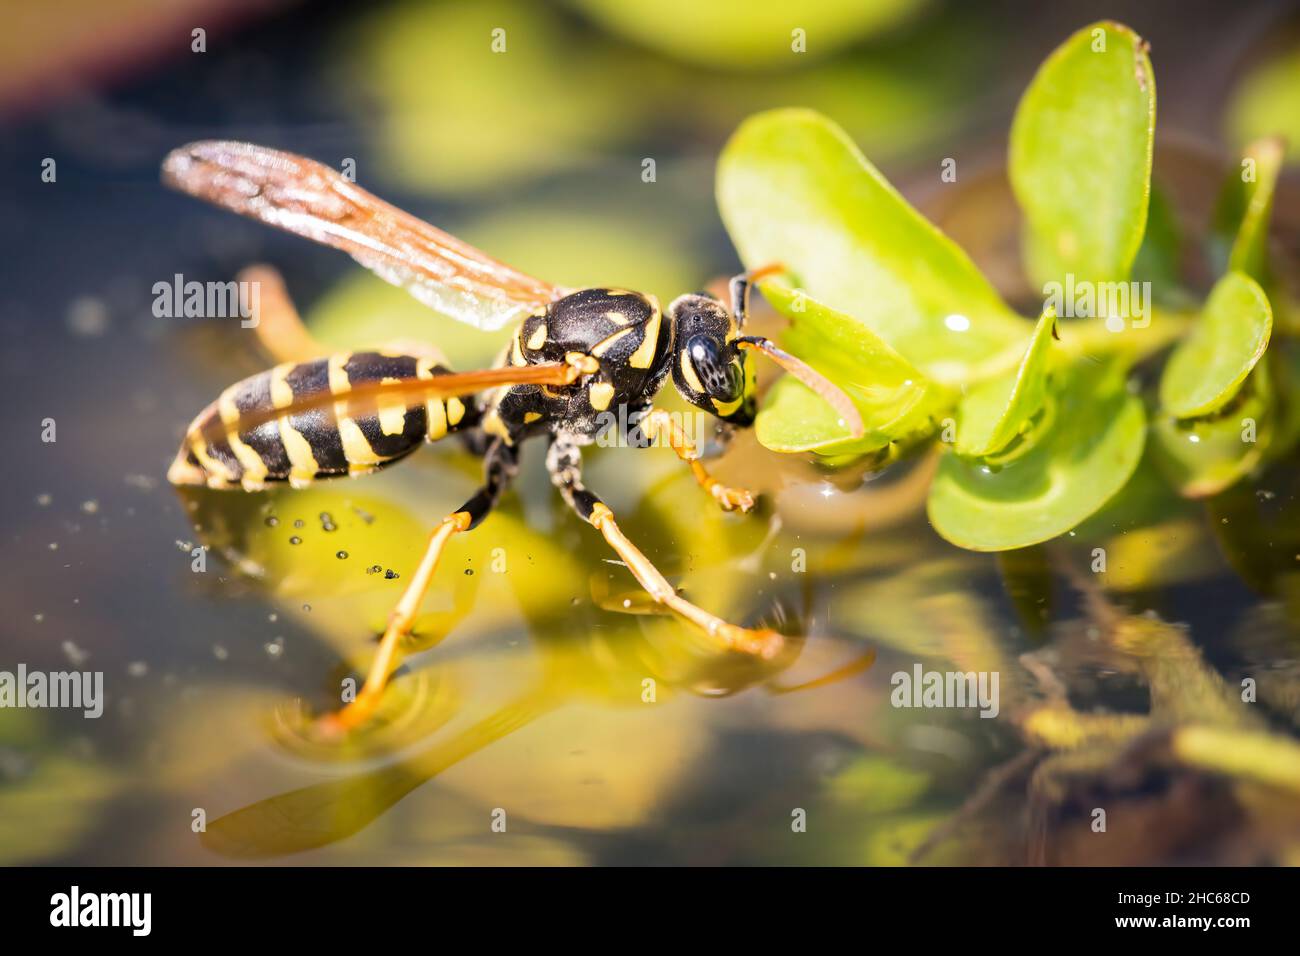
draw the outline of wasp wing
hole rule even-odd
[[[328,167],[298,155],[235,141],[200,141],[173,150],[163,162],[162,179],[167,185],[231,210],[343,251],[385,280],[403,288],[434,310],[485,330],[496,330],[565,294],[564,290],[515,270],[445,232],[373,196]]]

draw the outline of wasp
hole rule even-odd
[[[277,481],[299,488],[319,479],[373,472],[402,459],[421,445],[457,433],[483,461],[483,486],[432,531],[418,567],[393,611],[356,699],[326,718],[335,729],[355,728],[373,714],[449,539],[481,524],[517,473],[520,446],[531,437],[547,439],[547,471],[567,505],[599,532],[653,600],[727,649],[766,658],[778,653],[784,638],[774,630],[733,625],[685,599],[621,531],[612,512],[582,481],[582,449],[608,427],[613,408],[630,447],[667,444],[689,466],[700,486],[725,510],[749,511],[756,501],[750,491],[721,484],[701,464],[700,451],[672,416],[653,402],[669,378],[688,403],[717,418],[720,439],[755,422],[755,378],[746,353],[764,354],[829,402],[852,433],[862,435],[861,415],[845,393],[811,367],[764,337],[743,334],[751,284],[782,269],[776,265],[737,276],[729,282],[729,305],[706,293],[682,294],[664,312],[655,296],[618,288],[565,289],[527,275],[368,193],[338,172],[302,156],[240,142],[202,141],[173,150],[161,167],[165,185],[341,251],[438,312],[486,331],[518,324],[496,367],[468,372],[452,372],[433,345],[403,343],[373,350],[321,355],[272,269],[245,273],[260,284],[259,337],[281,364],[230,386],[192,421],[167,476],[173,484],[256,492]]]

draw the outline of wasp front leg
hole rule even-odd
[[[771,629],[752,629],[729,623],[684,599],[650,561],[621,531],[611,510],[582,484],[580,448],[564,438],[555,438],[547,452],[547,469],[566,502],[578,515],[598,530],[654,601],[697,627],[723,649],[752,654],[765,659],[773,658],[785,644],[782,635]]]
[[[738,509],[746,513],[755,506],[755,496],[750,490],[725,485],[714,478],[700,461],[700,451],[673,416],[663,409],[651,408],[635,424],[650,445],[662,438],[683,462],[687,463],[700,486],[713,497],[724,510]]]
[[[488,450],[484,466],[485,477],[483,486],[460,508],[446,516],[430,536],[420,563],[393,611],[362,687],[355,699],[337,712],[321,719],[322,728],[328,731],[348,730],[362,724],[374,713],[396,664],[400,644],[411,632],[418,611],[428,590],[446,544],[455,535],[473,529],[487,516],[517,471],[517,451],[497,440]]]

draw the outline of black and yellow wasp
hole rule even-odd
[[[320,355],[273,271],[262,267],[243,276],[260,283],[259,336],[281,365],[232,385],[192,421],[168,475],[172,484],[255,491],[274,481],[299,487],[319,478],[369,473],[398,460],[422,444],[458,431],[484,460],[484,485],[432,532],[425,554],[389,621],[365,683],[355,700],[330,718],[339,727],[356,726],[372,712],[393,669],[400,641],[409,632],[447,540],[481,523],[517,471],[518,448],[528,437],[547,436],[547,469],[567,504],[599,531],[654,600],[704,631],[724,648],[771,657],[783,643],[776,631],[732,625],[686,600],[621,532],[609,508],[582,484],[581,452],[612,419],[625,424],[629,445],[668,443],[722,508],[748,511],[755,502],[748,490],[723,486],[709,475],[684,428],[652,402],[669,376],[688,402],[721,420],[720,436],[754,423],[756,400],[746,350],[763,353],[806,383],[834,407],[852,432],[862,434],[861,418],[849,398],[827,379],[765,338],[743,335],[749,285],[769,269],[735,277],[730,284],[730,307],[704,293],[681,295],[664,313],[654,296],[609,287],[568,291],[526,275],[371,195],[329,168],[300,156],[243,143],[206,140],[174,150],[163,163],[163,180],[172,187],[351,254],[358,262],[438,311],[487,331],[520,322],[497,368],[464,373],[450,371],[432,346],[395,345],[382,350]]]

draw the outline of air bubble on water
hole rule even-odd
[[[99,509],[99,505],[97,501],[93,499],[89,499],[81,504],[81,510],[87,514],[93,514],[97,513]]]
[[[212,647],[212,653],[217,660],[223,661],[229,658],[229,652],[222,644],[214,644]]]
[[[145,676],[148,672],[148,666],[146,662],[142,661],[136,661],[127,664],[127,672],[129,676],[137,678]]]
[[[307,612],[311,612],[312,609],[310,604],[303,603],[302,607],[302,611]]]
[[[366,570],[366,574],[374,574],[379,573],[383,570],[381,566],[377,564],[369,566]]]
[[[298,545],[302,543],[301,537],[295,535],[289,538],[289,543],[292,545]]]
[[[473,576],[474,572],[472,568],[465,568],[464,574],[468,576]]]
[[[35,499],[38,506],[43,507],[49,506],[52,502],[52,496],[48,493],[41,493]]]
[[[293,527],[299,529],[303,528],[305,525],[304,519],[296,519],[293,523]]]
[[[384,570],[384,575],[386,579],[391,580],[399,578],[400,576],[397,572],[391,569]]]
[[[337,526],[334,522],[330,512],[321,512],[319,516],[321,521],[323,530],[330,532],[337,530]]]
[[[33,620],[37,623],[42,623],[44,619],[45,615],[39,612],[33,615]]]
[[[351,509],[367,524],[371,524],[375,520],[374,515],[355,505]]]
[[[284,649],[284,641],[283,637],[278,636],[272,641],[267,643],[264,648],[268,656],[276,660],[282,656]]]
[[[271,527],[275,527],[279,524],[279,520],[276,516],[273,515],[266,517],[265,522],[266,526]]]
[[[343,550],[336,551],[336,557],[341,560],[347,559],[349,555],[347,551]]]
[[[57,551],[59,546],[57,542],[50,542],[48,545],[48,549],[51,551]]]

